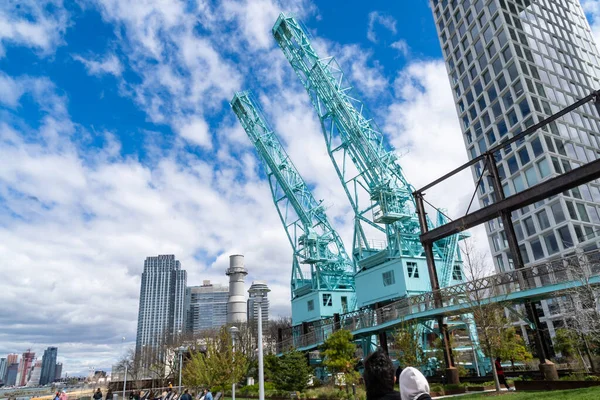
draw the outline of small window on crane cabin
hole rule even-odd
[[[389,286],[394,284],[395,282],[394,271],[392,270],[385,272],[382,274],[383,282],[384,286]]]
[[[309,300],[307,303],[308,311],[313,311],[314,309],[314,300]]]
[[[419,278],[419,274],[418,267],[416,262],[407,262],[407,269],[409,278]]]
[[[325,293],[327,294],[323,294],[323,306],[331,307],[332,305],[332,296],[333,295]]]
[[[461,281],[463,280],[463,276],[461,267],[458,263],[453,266],[452,279],[456,281]]]

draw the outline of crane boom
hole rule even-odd
[[[333,57],[320,58],[312,46],[307,33],[295,19],[282,13],[277,20],[272,30],[275,39],[306,90],[318,115],[330,157],[354,211],[355,217],[353,253],[359,267],[356,279],[358,306],[364,306],[401,296],[419,293],[431,289],[426,268],[423,251],[419,238],[420,231],[412,187],[405,178],[395,153],[363,103],[354,96],[351,85],[346,81],[343,71]],[[449,238],[435,244],[434,249],[438,264],[437,273],[446,285],[451,283],[453,268],[461,263],[456,238]],[[386,243],[382,248],[375,248],[367,237],[367,231],[385,235]],[[394,275],[385,276],[390,268],[403,275],[395,289],[384,295],[385,291],[396,284]],[[383,283],[375,279],[378,269],[384,274]],[[433,224],[428,218],[428,222],[433,228]]]
[[[350,311],[354,303],[354,280],[355,266],[346,252],[342,240],[328,219],[321,201],[317,201],[289,157],[276,134],[269,126],[248,92],[238,92],[232,99],[231,106],[255,148],[265,167],[274,202],[294,252],[291,283],[293,320],[299,322],[331,316],[335,313]],[[310,276],[305,276],[299,264],[306,264],[310,266]],[[306,313],[321,309],[317,318]],[[312,308],[310,304],[302,305],[296,303],[307,303],[313,299]],[[315,307],[315,299],[319,306]]]
[[[360,258],[367,257],[370,253],[362,254],[361,249],[370,247],[363,229],[359,225],[367,224],[386,233],[389,256],[408,255],[419,255],[422,251],[418,238],[419,227],[412,195],[413,189],[404,176],[396,155],[386,141],[384,136],[372,118],[368,116],[366,108],[361,101],[352,96],[351,86],[346,83],[343,72],[333,57],[321,59],[313,48],[306,33],[294,18],[281,14],[273,29],[274,36],[308,93],[320,119],[330,155],[343,184],[349,187],[346,192],[360,222],[356,225],[354,243],[356,255]],[[355,190],[362,187],[368,192],[370,203],[362,207]],[[357,171],[350,171],[347,164],[340,162],[335,153],[342,153],[344,158],[349,158]]]

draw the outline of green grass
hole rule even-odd
[[[502,400],[536,400],[540,399],[549,400],[596,400],[600,399],[600,387],[570,390],[556,391],[532,392],[502,392],[501,396]],[[485,393],[487,394],[468,395],[459,397],[460,400],[475,400],[482,399],[491,400],[490,398],[499,397],[494,393]]]
[[[596,400],[600,399],[600,387],[595,387],[591,388],[559,391],[529,392],[507,392],[503,391],[500,396],[501,400],[536,400],[540,399],[547,400]],[[466,395],[457,397],[457,400],[480,400],[478,399],[492,400],[499,397],[494,393],[482,394]],[[247,400],[242,397],[236,397],[236,400]],[[232,397],[227,397],[223,400],[230,400]]]

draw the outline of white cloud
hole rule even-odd
[[[109,74],[118,77],[122,75],[123,67],[118,57],[114,54],[110,54],[101,59],[88,59],[83,57],[79,55],[74,55],[73,58],[83,64],[90,75],[101,76],[99,75]]]
[[[14,107],[18,105],[19,100],[23,93],[23,88],[17,83],[12,79],[5,74],[0,71],[0,103],[10,107]]]
[[[208,149],[212,148],[211,136],[209,131],[209,127],[205,120],[201,118],[195,117],[190,120],[183,123],[179,129],[179,134],[185,139],[192,143]]]
[[[63,37],[69,24],[68,13],[63,6],[63,0],[23,0],[18,2],[6,1],[0,2],[0,56],[4,55],[5,49],[2,47],[11,44],[30,47],[38,51],[44,56],[53,52],[55,48],[63,43]]]
[[[396,34],[396,20],[392,16],[381,14],[376,11],[372,11],[369,15],[367,38],[370,41],[377,44],[378,40],[375,31],[376,25],[381,25],[393,34]]]
[[[391,44],[390,47],[398,51],[402,56],[407,57],[410,53],[410,48],[408,44],[405,40],[401,39]]]

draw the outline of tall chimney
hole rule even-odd
[[[229,324],[247,322],[247,309],[246,305],[244,281],[245,277],[248,273],[244,266],[244,255],[230,255],[230,266],[226,273],[229,278],[229,297],[227,307],[227,323]]]

